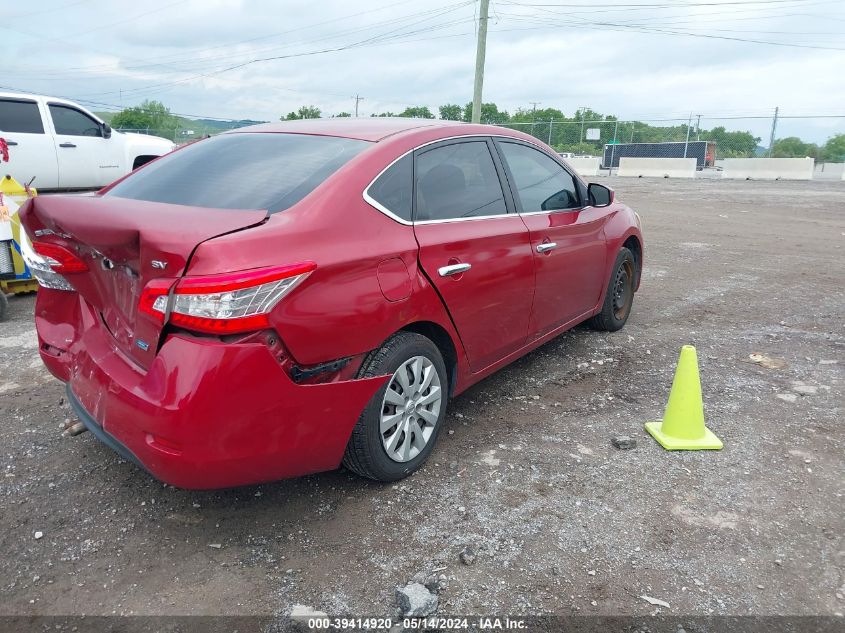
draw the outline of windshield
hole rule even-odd
[[[124,198],[181,205],[229,209],[261,209],[274,213],[289,208],[307,195],[342,166],[368,146],[368,142],[353,139],[295,134],[265,133],[238,133],[220,135],[193,144],[151,163],[112,188],[104,195]]]

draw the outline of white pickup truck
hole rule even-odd
[[[8,92],[0,92],[0,136],[9,145],[9,162],[2,165],[0,176],[9,174],[21,183],[27,183],[34,178],[33,186],[41,190],[97,189],[108,184],[141,165],[174,149],[174,143],[164,138],[146,135],[113,131],[108,124],[77,104],[66,100],[52,97]]]

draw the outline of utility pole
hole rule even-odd
[[[690,135],[692,114],[690,114],[687,127],[686,133],[686,137],[684,149],[684,158],[687,158],[687,153]]]
[[[359,109],[359,102],[365,98],[361,97],[357,94],[356,94],[354,98],[355,100],[355,115],[353,115],[357,118],[358,117]]]
[[[585,123],[586,107],[582,105],[581,110],[581,120],[582,118],[581,124],[581,137],[580,142],[583,143],[584,141],[585,127]]]
[[[548,145],[551,146],[552,142],[552,133],[554,120],[555,119],[551,118],[549,124],[549,128]]]
[[[774,144],[778,118],[779,108],[780,107],[776,107],[774,111],[770,139],[769,151],[768,152],[769,157],[773,157],[773,148]]]
[[[473,98],[472,114],[471,123],[480,123],[483,81],[486,51],[486,45],[489,5],[490,0],[480,0],[480,7],[478,29],[477,46]]]
[[[529,102],[532,106],[532,121],[531,134],[533,137],[535,130],[536,107],[542,102]]]
[[[611,150],[611,155],[608,175],[612,175],[612,172],[615,155],[615,146],[618,142],[618,127],[619,123],[618,118],[615,123],[614,129],[614,133],[612,141]]]
[[[697,114],[696,133],[696,140],[700,142],[700,126],[701,114]]]

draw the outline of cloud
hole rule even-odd
[[[125,1],[78,6],[39,15],[38,26],[8,20],[0,44],[2,59],[21,60],[3,73],[2,85],[126,107],[147,98],[160,99],[175,112],[230,118],[273,119],[304,104],[315,104],[328,114],[354,109],[353,95],[363,95],[362,113],[400,111],[408,105],[464,104],[471,99],[475,49],[474,20],[477,3],[454,0],[365,0],[354,5],[339,0],[272,2],[251,0],[157,0],[148,7]],[[776,105],[786,114],[844,114],[845,86],[840,80],[845,51],[777,47],[716,38],[753,39],[845,48],[845,7],[828,3],[822,8],[790,1],[775,5],[735,5],[640,10],[630,7],[619,10],[583,2],[580,8],[531,7],[532,0],[493,0],[484,98],[511,112],[534,101],[572,114],[581,106],[626,118],[681,118],[701,112],[705,120],[740,115],[766,117]],[[819,141],[845,128],[845,119],[784,120],[778,129]],[[747,129],[767,139],[769,119],[723,120],[725,127]],[[256,58],[297,55],[224,70]],[[316,52],[356,44],[344,52]],[[652,30],[687,32],[682,37]],[[89,36],[69,36],[93,29]]]

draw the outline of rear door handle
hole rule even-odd
[[[538,253],[542,253],[553,250],[557,248],[557,244],[554,242],[546,242],[537,245],[536,250]]]
[[[440,267],[438,270],[439,275],[442,277],[450,276],[460,274],[467,271],[471,269],[471,264],[467,263],[461,263]]]
[[[6,143],[9,146],[17,146],[18,144],[18,142],[12,140],[8,140],[7,138]]]
[[[77,147],[75,144],[68,142],[64,143],[62,143],[58,146],[60,147],[65,148],[75,148]]]

